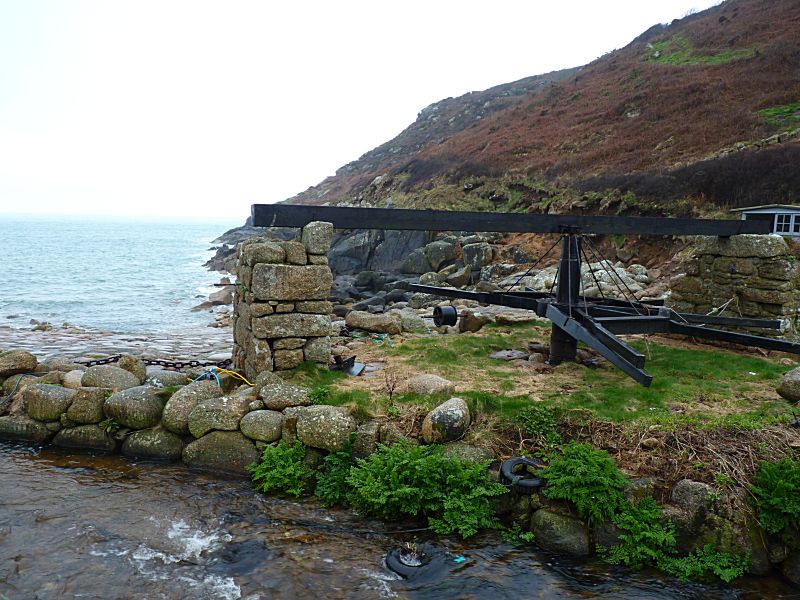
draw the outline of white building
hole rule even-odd
[[[771,222],[771,232],[781,235],[796,237],[800,238],[800,206],[777,204],[732,209],[731,212],[740,213],[742,220],[761,220]]]

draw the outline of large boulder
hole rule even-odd
[[[778,384],[777,389],[778,394],[793,404],[800,402],[800,366],[788,372],[783,375]]]
[[[400,316],[396,311],[380,314],[373,314],[361,311],[351,311],[346,317],[345,322],[348,328],[353,329],[362,329],[367,331],[379,333],[400,334],[402,330],[402,321]]]
[[[98,425],[94,424],[87,424],[74,427],[64,428],[58,432],[53,440],[53,444],[60,447],[91,450],[111,453],[116,450],[116,442],[111,434]]]
[[[368,268],[369,259],[380,242],[382,232],[374,230],[358,230],[345,235],[336,236],[328,254],[330,268],[337,273],[346,273],[357,272]]]
[[[446,443],[460,439],[466,432],[470,424],[470,413],[467,404],[463,399],[454,397],[441,404],[426,415],[422,425],[422,437],[426,443]]]
[[[95,387],[110,388],[114,391],[120,391],[139,386],[141,385],[138,377],[132,373],[119,367],[111,365],[97,365],[88,368],[82,377],[81,384],[84,387]]]
[[[421,231],[385,231],[383,241],[376,247],[369,264],[373,269],[393,272],[402,271],[406,260],[413,251],[424,246],[428,238],[427,232]],[[424,253],[420,253],[422,260],[427,263]],[[430,268],[427,264],[422,272],[426,272]]]
[[[591,550],[589,538],[589,532],[586,526],[578,519],[544,509],[540,509],[533,514],[530,524],[530,531],[534,533],[537,544],[546,550],[556,553],[579,557],[589,556]]]
[[[309,406],[311,402],[308,388],[284,383],[270,383],[262,387],[258,395],[262,400],[265,408],[274,411],[281,411],[289,407],[304,406]]]
[[[74,390],[54,385],[35,383],[27,386],[24,393],[28,415],[39,421],[51,421],[58,420],[63,412],[67,411],[76,393]]]
[[[354,418],[343,408],[325,405],[306,407],[297,417],[297,438],[306,445],[330,451],[338,451],[343,448],[351,433],[356,431],[357,424]]]
[[[107,417],[112,419],[122,426],[134,429],[144,429],[152,427],[159,423],[164,406],[163,402],[158,394],[158,390],[149,386],[138,386],[114,393],[104,402],[104,412]]]
[[[237,431],[213,431],[208,434],[188,444],[184,449],[182,455],[183,462],[190,467],[232,474],[247,475],[246,466],[255,463],[259,460],[259,454],[253,442]]]
[[[84,370],[75,369],[64,373],[62,377],[62,385],[67,388],[73,389],[77,389],[81,387],[82,379]]]
[[[422,317],[416,313],[413,309],[408,308],[404,308],[397,312],[399,312],[401,323],[401,328],[403,332],[428,334],[429,330]]]
[[[741,234],[728,237],[706,236],[696,236],[693,253],[698,256],[705,254],[720,256],[744,258],[750,257],[771,258],[790,254],[790,250],[786,242],[780,235],[774,234],[765,235],[749,234]]]
[[[37,358],[32,354],[26,351],[11,349],[13,350],[0,351],[0,379],[8,377],[17,374],[31,372],[35,371],[38,363]]]
[[[66,412],[66,416],[70,421],[81,424],[94,424],[99,423],[105,419],[103,408],[107,395],[110,394],[110,390],[99,388],[89,388],[81,387],[76,390],[72,401]]]
[[[162,424],[167,430],[180,435],[189,435],[189,414],[201,401],[222,396],[222,391],[215,381],[201,380],[191,383],[177,390],[166,403],[162,416]]]
[[[241,419],[249,410],[249,405],[252,399],[243,395],[232,395],[203,400],[189,413],[188,422],[189,431],[194,437],[198,438],[213,430],[234,431],[238,429]]]
[[[135,431],[126,437],[121,449],[122,454],[137,458],[159,460],[176,461],[180,460],[185,443],[179,436],[162,428],[158,428]]]
[[[160,388],[167,387],[188,385],[189,379],[185,373],[181,372],[168,370],[160,368],[147,369],[147,376],[145,380],[145,384]]]
[[[14,441],[22,441],[31,442],[39,444],[47,442],[53,435],[44,423],[35,420],[25,415],[10,415],[0,417],[0,439]]]
[[[456,251],[455,244],[451,242],[443,240],[437,240],[425,246],[425,254],[433,270],[438,271],[443,264],[456,258]]]
[[[283,416],[280,412],[271,410],[258,410],[247,413],[241,420],[240,425],[241,432],[247,437],[254,440],[266,442],[273,442],[281,439]]]
[[[444,378],[434,374],[422,374],[411,377],[408,381],[408,390],[414,393],[423,395],[442,394],[452,394],[455,390],[455,385],[450,381]]]
[[[491,262],[492,258],[492,248],[487,242],[478,242],[471,244],[467,244],[462,247],[463,261],[474,270],[479,270],[485,265]]]
[[[417,274],[423,274],[430,271],[431,265],[423,249],[420,248],[415,250],[407,255],[404,260],[401,269],[402,273]]]

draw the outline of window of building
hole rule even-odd
[[[775,233],[792,233],[792,214],[777,214],[775,224]]]

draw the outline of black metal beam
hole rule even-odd
[[[254,204],[251,209],[253,225],[261,227],[301,227],[312,221],[326,221],[341,229],[359,229],[498,232],[626,234],[653,235],[704,235],[727,236],[742,234],[769,234],[769,223],[751,220],[714,220],[675,218],[592,216],[570,215],[547,215],[520,213],[477,212],[292,205],[284,204]]]
[[[796,354],[800,354],[800,343],[791,342],[767,337],[745,334],[729,331],[683,324],[674,321],[670,321],[669,333],[682,334],[705,339],[729,342],[750,346]]]

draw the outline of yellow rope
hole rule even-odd
[[[226,369],[213,367],[217,372],[226,374],[236,379],[238,379],[244,382],[248,385],[252,387],[255,385],[248,380],[242,375],[236,372]]]

